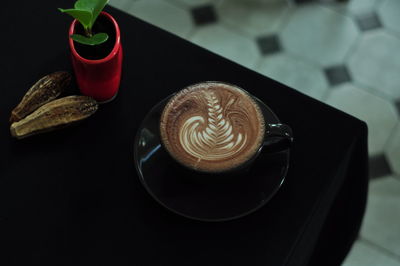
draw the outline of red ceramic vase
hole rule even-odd
[[[111,52],[104,58],[96,60],[87,59],[78,54],[75,48],[73,39],[69,37],[69,43],[71,52],[72,62],[77,82],[82,94],[89,96],[100,102],[104,102],[112,100],[116,95],[118,91],[121,77],[123,52],[120,37],[120,29],[115,19],[109,14],[103,11],[100,15],[105,17],[112,22],[115,30],[115,43]],[[74,19],[69,29],[69,36],[74,34],[76,24],[80,22]]]

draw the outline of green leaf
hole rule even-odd
[[[108,40],[108,35],[105,33],[99,33],[92,36],[93,37],[88,37],[78,34],[74,34],[70,36],[73,40],[79,43],[87,45],[97,45],[103,43]]]
[[[83,26],[86,29],[91,27],[92,15],[92,13],[86,10],[72,9],[63,9],[59,8],[60,11],[64,13],[66,13],[70,15],[79,21]]]
[[[75,9],[86,10],[91,12],[92,13],[92,17],[90,25],[90,29],[92,27],[96,20],[98,16],[108,2],[110,0],[79,0],[74,4]]]

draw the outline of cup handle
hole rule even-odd
[[[288,125],[284,124],[276,123],[278,124],[268,124],[264,139],[263,148],[264,149],[268,152],[277,152],[289,149],[293,141],[293,134],[292,130]]]

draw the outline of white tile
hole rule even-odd
[[[314,98],[321,100],[327,90],[328,85],[324,75],[318,67],[309,64],[291,56],[283,53],[264,58],[260,65],[258,66],[257,71],[267,76],[304,93]]]
[[[376,179],[370,182],[369,195],[367,209],[361,230],[361,236],[366,239],[384,248],[394,254],[400,257],[400,181],[392,177]]]
[[[399,175],[400,175],[400,122],[394,131],[386,147],[386,154],[390,164],[392,170]]]
[[[346,7],[346,11],[347,10],[353,13],[360,14],[373,11],[377,2],[377,0],[351,0],[346,4],[345,2]]]
[[[222,0],[170,0],[168,1],[174,2],[188,8],[191,8],[206,5],[211,4],[215,5],[215,6],[220,4]]]
[[[289,51],[300,56],[306,57],[307,59],[318,63],[324,66],[338,65],[343,63],[345,56],[349,49],[356,39],[359,33],[354,21],[347,17],[333,10],[317,5],[304,5],[296,9],[286,26],[281,33],[281,37],[284,47]]]
[[[225,28],[220,25],[213,25],[199,28],[195,33],[190,40],[195,43],[205,48],[229,59],[236,62],[249,68],[254,68],[257,61],[261,56],[255,43],[252,39],[243,36],[237,33]]]
[[[363,35],[354,52],[349,59],[349,68],[353,78],[358,81],[371,87],[395,98],[400,97],[400,39],[397,38],[383,31],[374,31]]]
[[[352,15],[362,14],[369,13],[375,10],[378,0],[350,0],[340,3],[336,1],[330,0],[332,1],[323,1],[325,2],[323,4],[327,7],[332,8],[340,12],[341,12]]]
[[[378,14],[380,15],[380,18],[385,27],[387,27],[391,29],[400,33],[400,1],[398,0],[386,0],[381,3],[381,4],[378,10]]]
[[[182,37],[186,37],[193,28],[193,24],[192,19],[188,11],[182,9],[170,3],[163,0],[141,0],[133,3],[127,10],[127,12],[157,26],[175,34]]]
[[[351,84],[345,84],[341,86],[333,88],[331,93],[327,99],[327,103],[362,120],[368,124],[369,136],[368,142],[369,144],[369,151],[371,155],[383,152],[384,146],[396,124],[398,120],[397,113],[392,103],[384,100],[370,93],[358,88]]]
[[[289,7],[286,0],[275,1],[245,0],[224,0],[217,10],[220,19],[241,30],[253,36],[276,32],[279,28],[289,11]]]
[[[109,6],[110,5],[121,10],[126,12],[126,10],[127,10],[132,6],[135,1],[139,1],[137,0],[110,0],[109,2]]]
[[[343,266],[400,266],[400,262],[393,258],[388,256],[376,249],[361,241],[356,241],[351,250],[349,254],[342,265]]]

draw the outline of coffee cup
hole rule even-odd
[[[160,116],[159,128],[161,143],[169,155],[182,167],[196,173],[211,175],[222,175],[240,172],[250,168],[261,152],[279,152],[289,148],[293,140],[292,129],[287,125],[279,123],[269,123],[266,114],[272,113],[267,106],[258,99],[240,87],[225,82],[207,81],[188,86],[175,94],[168,100]]]

